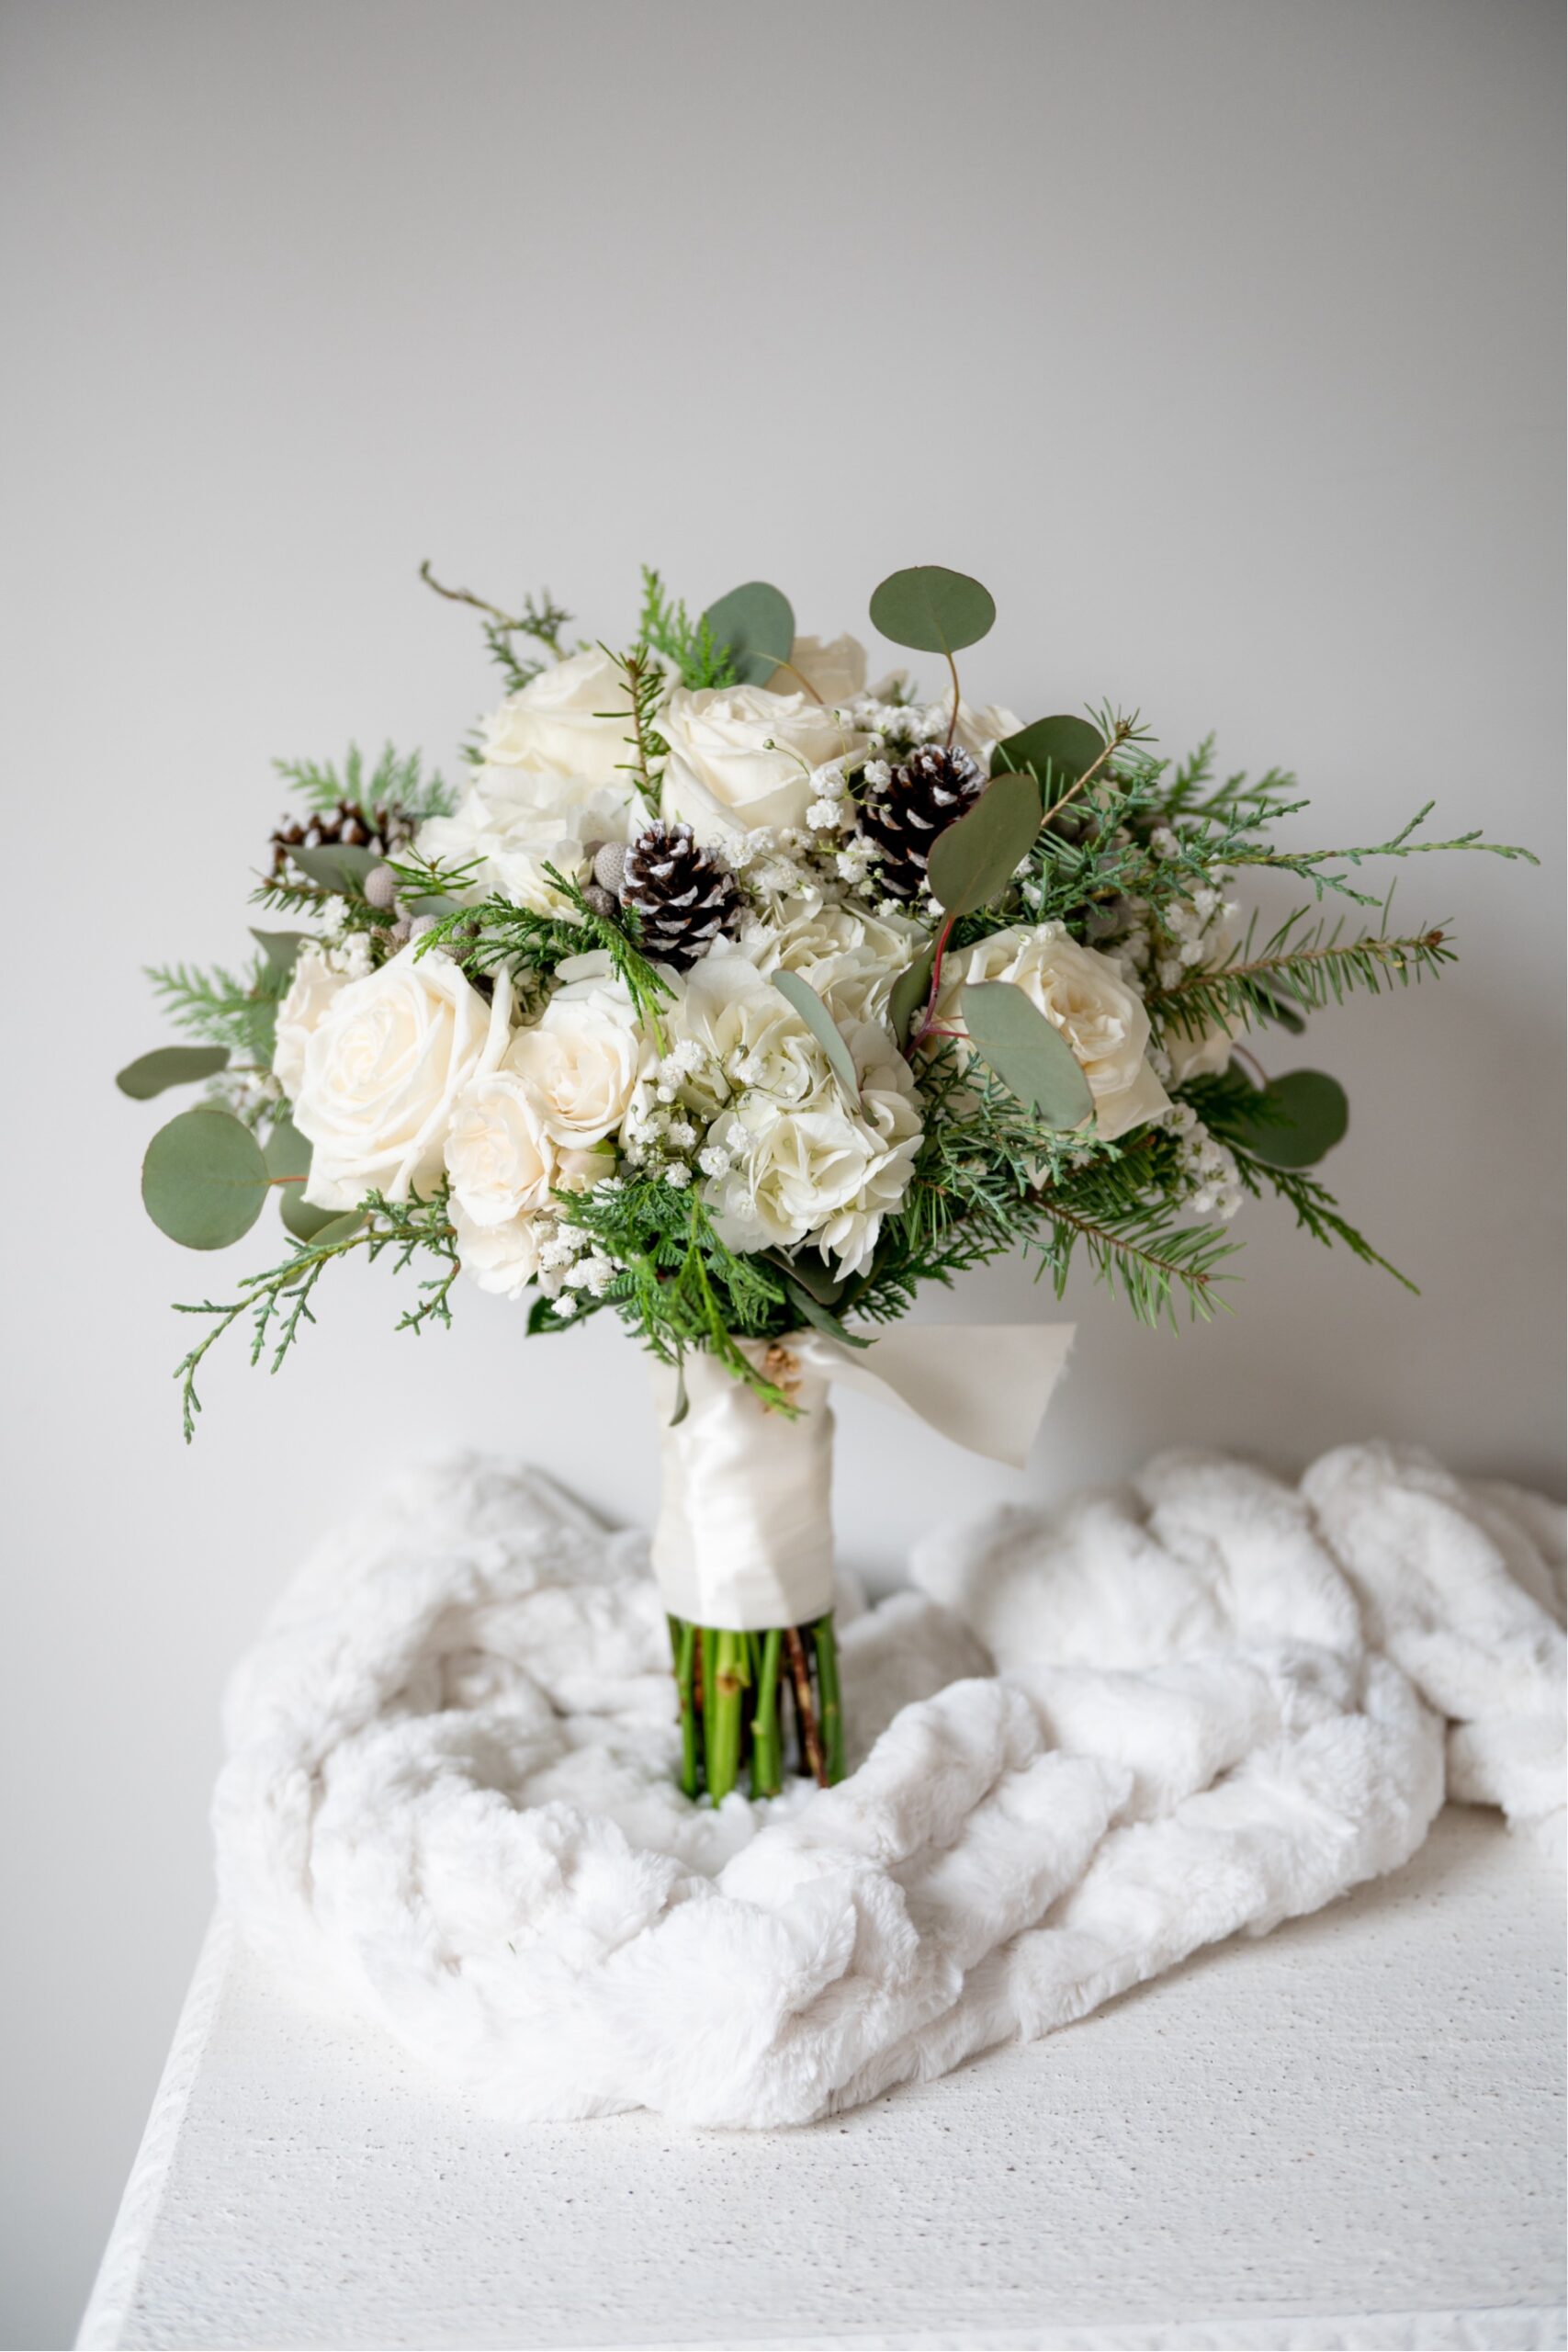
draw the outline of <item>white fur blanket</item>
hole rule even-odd
[[[1544,1829],[1563,1806],[1562,1512],[1519,1489],[1458,1485],[1425,1454],[1368,1445],[1329,1453],[1295,1487],[1215,1456],[1160,1457],[1124,1492],[1084,1498],[1053,1521],[1015,1510],[929,1540],[913,1563],[915,1586],[844,1625],[842,1647],[853,1770],[840,1788],[703,1810],[679,1797],[667,1636],[638,1534],[609,1532],[538,1474],[468,1459],[431,1471],[316,1552],[232,1682],[215,1815],[222,1893],[248,1937],[307,1984],[334,1986],[439,2071],[520,2117],[581,2117],[642,2105],[693,2124],[795,2124],[949,2068],[1001,2039],[1037,2037],[1238,1929],[1259,1934],[1405,1860],[1448,1793]]]

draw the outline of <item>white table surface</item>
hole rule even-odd
[[[1232,1943],[1042,2043],[1008,2049],[827,2124],[780,2135],[686,2133],[643,2113],[576,2126],[512,2126],[475,2112],[372,2028],[303,2011],[216,1927],[204,1953],[80,2339],[85,2346],[1556,2346],[1564,2343],[1562,1873],[1490,1815],[1450,1812],[1407,1870],[1262,1941]]]

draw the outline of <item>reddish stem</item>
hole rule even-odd
[[[940,988],[945,951],[956,917],[948,915],[939,934],[933,957],[931,985],[925,1010],[925,1016],[914,1040],[917,1045],[933,1032],[935,1005]]]

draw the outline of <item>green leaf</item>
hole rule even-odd
[[[829,1062],[852,1100],[858,1102],[860,1096],[859,1079],[848,1046],[819,996],[799,974],[782,969],[772,976],[773,985],[803,1020],[823,1049]]]
[[[1034,841],[1043,819],[1038,787],[1032,776],[1010,774],[993,778],[972,809],[940,834],[930,854],[927,871],[931,892],[949,917],[974,912],[1002,892]]]
[[[900,1046],[906,1043],[914,1017],[928,1000],[937,943],[933,936],[894,984],[889,997],[888,1012],[889,1023]]]
[[[998,742],[992,755],[992,773],[1031,771],[1038,779],[1044,805],[1047,809],[1104,755],[1105,741],[1090,723],[1073,715],[1060,715],[1037,721]]]
[[[273,1184],[279,1193],[281,1220],[287,1231],[298,1240],[311,1241],[342,1216],[340,1211],[315,1206],[304,1198],[304,1183],[310,1175],[311,1146],[288,1119],[276,1123],[264,1148],[264,1158]]]
[[[387,862],[383,854],[361,846],[340,843],[289,848],[288,857],[310,879],[322,888],[343,896],[362,896],[365,877],[373,868]]]
[[[786,1274],[784,1286],[792,1304],[804,1321],[825,1334],[850,1347],[864,1349],[872,1345],[872,1340],[851,1332],[836,1315],[816,1299],[802,1283]]]
[[[870,601],[870,617],[876,629],[893,642],[916,650],[950,655],[983,639],[995,624],[996,607],[990,594],[976,579],[943,567],[926,565],[898,571],[880,582]]]
[[[710,605],[703,616],[716,641],[728,648],[736,678],[740,684],[765,684],[780,663],[788,660],[794,644],[795,624],[792,607],[781,591],[766,582],[752,582],[737,588]]]
[[[152,1221],[173,1240],[197,1250],[221,1249],[241,1238],[257,1220],[269,1186],[265,1156],[249,1129],[229,1113],[209,1107],[185,1112],[157,1132],[149,1146],[142,1167],[142,1198]]]
[[[1277,1078],[1258,1094],[1258,1115],[1253,1117],[1245,1106],[1232,1116],[1232,1129],[1245,1149],[1268,1166],[1292,1171],[1314,1165],[1342,1139],[1348,1128],[1348,1108],[1344,1090],[1333,1078],[1314,1070],[1297,1070]]]
[[[115,1082],[121,1091],[135,1101],[150,1100],[172,1086],[199,1081],[224,1069],[229,1061],[229,1048],[217,1046],[170,1046],[142,1055],[117,1073]]]
[[[302,933],[288,931],[275,932],[252,928],[251,935],[261,947],[268,966],[275,972],[285,974],[291,973],[300,947],[308,942],[310,935]]]
[[[345,1239],[366,1223],[366,1212],[362,1209],[356,1208],[346,1213],[328,1213],[328,1222],[318,1227],[312,1234],[297,1237],[309,1241],[313,1246],[331,1246]]]
[[[1046,1126],[1058,1131],[1076,1130],[1094,1116],[1094,1102],[1089,1084],[1066,1038],[1021,989],[1009,981],[969,983],[962,989],[962,1013],[973,1047],[1021,1103],[1033,1108]]]
[[[777,1264],[786,1278],[800,1283],[822,1306],[836,1306],[848,1286],[848,1277],[834,1272],[818,1250],[802,1249],[794,1258],[773,1257],[771,1261]]]

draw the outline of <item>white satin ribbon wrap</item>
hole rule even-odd
[[[652,1366],[655,1400],[660,1421],[662,1489],[651,1559],[667,1611],[696,1623],[746,1631],[808,1623],[833,1606],[833,1554],[830,1499],[833,1416],[827,1398],[829,1383],[840,1382],[897,1406],[969,1450],[1021,1468],[1073,1338],[1072,1325],[898,1328],[860,1351],[815,1332],[795,1333],[779,1344],[789,1357],[780,1383],[801,1409],[795,1419],[769,1409],[709,1353],[693,1353],[684,1365],[687,1413],[672,1425],[681,1378],[671,1366]],[[773,1342],[738,1342],[761,1368]]]

